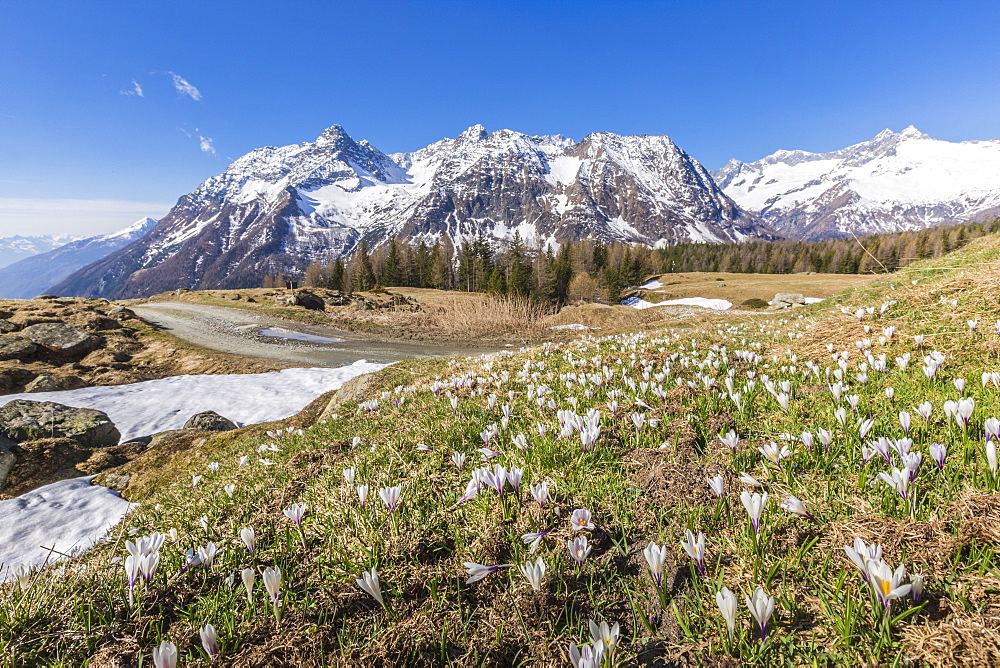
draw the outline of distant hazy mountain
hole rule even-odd
[[[751,164],[733,160],[712,173],[722,190],[743,208],[756,214],[784,236],[809,240],[922,228],[944,224],[989,218],[1000,215],[1000,140],[953,143],[932,139],[911,126],[898,134],[886,129],[871,140],[834,152],[821,154],[782,150]]]
[[[26,258],[0,269],[0,297],[5,298],[27,299],[48,292],[51,287],[79,269],[98,260],[140,238],[156,225],[156,220],[146,217],[115,233],[76,240],[52,250]]]
[[[329,261],[352,251],[363,239],[372,249],[392,238],[415,242],[447,237],[457,244],[480,233],[497,240],[509,240],[517,231],[530,247],[591,237],[661,246],[690,241],[727,242],[773,235],[722,193],[704,168],[665,136],[625,136],[595,132],[578,143],[561,136],[534,137],[505,129],[490,134],[481,126],[473,126],[454,139],[445,139],[412,153],[386,155],[365,141],[355,141],[339,126],[332,126],[314,142],[254,150],[180,200],[146,237],[82,270],[54,288],[57,292],[87,296],[134,297],[181,287],[206,289],[256,286],[265,272],[300,273],[311,260]]]
[[[63,235],[19,236],[0,237],[0,267],[4,267],[25,258],[47,252],[67,243],[83,238],[79,236],[64,234]]]

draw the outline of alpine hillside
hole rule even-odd
[[[733,160],[712,174],[722,190],[745,210],[754,212],[784,236],[805,240],[815,240],[865,234],[902,231],[993,217],[1000,214],[1000,139],[954,143],[933,139],[911,126],[896,134],[887,129],[868,141],[829,153],[781,150],[751,164]]]
[[[0,269],[0,298],[17,299],[28,299],[49,291],[50,287],[60,282],[78,270],[137,240],[154,227],[157,221],[145,216],[128,227],[113,233],[72,241],[53,250],[28,257]]]
[[[624,136],[600,132],[576,142],[561,136],[530,136],[505,129],[489,133],[480,125],[411,153],[384,154],[366,141],[355,141],[338,125],[325,130],[314,142],[256,149],[235,161],[227,170],[183,197],[147,236],[77,272],[53,288],[57,294],[117,298],[137,297],[176,288],[217,289],[257,286],[265,273],[300,274],[311,260],[326,262],[351,252],[363,241],[372,249],[394,238],[415,243],[448,238],[455,246],[482,233],[501,243],[518,234],[529,248],[588,238],[662,246],[691,241],[726,243],[752,238],[774,238],[774,234],[754,216],[746,213],[717,187],[707,170],[665,136]]]

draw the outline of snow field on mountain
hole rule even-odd
[[[177,376],[125,385],[94,387],[73,390],[30,394],[31,401],[50,401],[78,408],[90,408],[104,411],[120,430],[123,441],[168,430],[180,429],[190,417],[200,412],[211,410],[240,424],[249,424],[276,420],[291,416],[325,392],[337,389],[353,377],[376,371],[388,365],[359,361],[340,368],[296,368],[261,374],[199,375]],[[0,396],[0,405],[26,397],[20,394]]]
[[[964,220],[1000,208],[1000,140],[953,142],[936,140],[910,126],[898,134],[885,130],[871,140],[829,153],[782,150],[753,163],[733,161],[713,173],[725,192],[742,207],[761,214],[780,229],[795,235],[795,230],[787,222],[793,214],[806,215],[805,219],[796,219],[795,226],[802,228],[817,219],[835,215],[840,233],[853,230],[860,233],[899,230]]]

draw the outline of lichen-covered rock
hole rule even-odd
[[[53,438],[57,437],[70,438],[87,447],[100,447],[116,445],[121,437],[119,430],[104,412],[92,409],[75,408],[52,402],[41,402],[19,399],[10,402],[0,408],[0,435],[17,443],[44,438]]]
[[[37,346],[29,340],[20,336],[0,336],[0,360],[22,359],[31,355],[37,350]]]
[[[187,429],[205,431],[230,431],[239,428],[234,422],[212,411],[204,411],[193,416],[184,424],[183,429]]]
[[[9,333],[17,331],[19,329],[18,325],[0,317],[0,333]]]
[[[16,461],[16,456],[6,447],[0,444],[0,489],[3,489],[8,476]]]
[[[83,330],[64,323],[42,323],[27,327],[20,332],[21,336],[49,350],[73,355],[86,353],[98,348],[101,344],[100,338]]]

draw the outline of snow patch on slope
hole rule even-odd
[[[104,487],[91,485],[92,477],[83,477],[58,482],[44,486],[15,498],[0,501],[0,583],[13,579],[15,569],[19,566],[35,567],[64,560],[66,555],[75,556],[89,549],[117,524],[134,505],[125,500],[116,492]]]
[[[92,387],[74,390],[30,394],[32,401],[50,401],[78,408],[92,408],[106,412],[121,433],[123,442],[137,437],[181,428],[190,417],[200,412],[211,410],[241,424],[248,424],[283,419],[294,414],[325,392],[336,389],[351,378],[387,367],[362,360],[347,366],[335,368],[295,368],[260,374],[196,375],[177,376],[125,385]],[[16,399],[24,399],[25,395],[0,395],[0,407]]]

